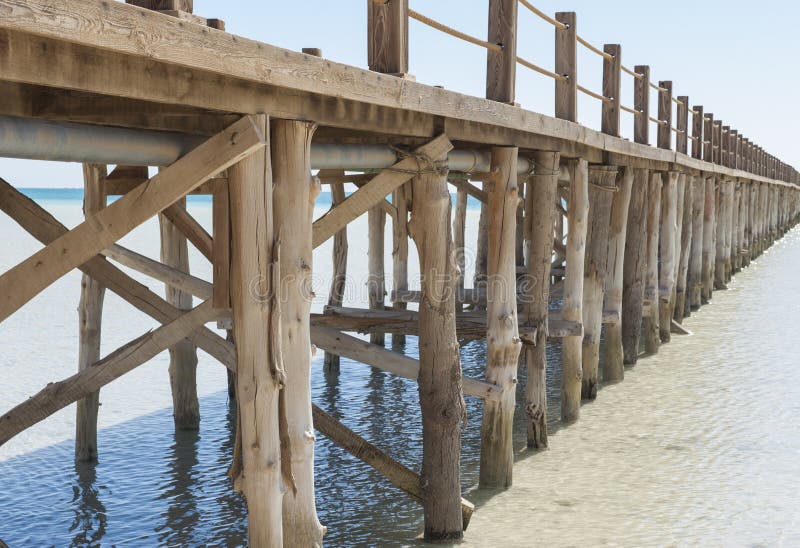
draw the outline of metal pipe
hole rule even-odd
[[[176,133],[121,128],[8,116],[0,116],[0,157],[6,157],[39,160],[144,166],[168,166],[201,143],[204,138]],[[334,169],[359,170],[388,168],[400,160],[397,149],[384,145],[311,144],[311,164],[313,169]],[[451,172],[482,173],[490,171],[490,152],[481,150],[461,149],[451,151],[447,157]],[[528,158],[519,157],[517,167],[518,173],[529,173],[533,164]]]
[[[175,133],[118,128],[102,126],[6,116],[0,116],[0,156],[25,159],[141,166],[168,166],[201,143],[204,138]]]

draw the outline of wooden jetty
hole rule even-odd
[[[377,470],[424,507],[426,540],[459,539],[474,508],[462,498],[459,471],[465,395],[484,400],[479,485],[493,489],[513,484],[512,428],[518,367],[528,368],[524,403],[530,448],[547,447],[545,344],[555,338],[562,346],[561,419],[577,421],[582,400],[594,399],[602,382],[622,382],[626,366],[636,364],[641,343],[652,353],[669,340],[680,324],[797,222],[800,205],[799,173],[676,90],[671,81],[652,82],[650,66],[623,64],[621,45],[593,46],[579,35],[576,13],[544,14],[527,0],[489,0],[487,38],[472,37],[409,9],[407,0],[369,0],[369,71],[324,59],[318,48],[294,52],[228,34],[222,21],[193,14],[192,0],[0,0],[0,156],[84,163],[86,221],[71,231],[5,181],[0,182],[0,208],[45,247],[0,276],[0,322],[67,272],[83,271],[79,317],[80,360],[75,375],[49,385],[0,417],[0,444],[63,407],[77,402],[75,458],[90,461],[97,457],[98,390],[167,349],[176,428],[197,428],[200,416],[195,377],[198,348],[227,366],[238,407],[237,441],[230,474],[247,501],[250,546],[319,546],[326,530],[317,517],[314,492],[315,429]],[[309,383],[312,344],[326,352],[325,367],[336,372],[340,355],[418,382],[423,434],[423,462],[401,464],[312,404]],[[411,19],[487,50],[486,98],[473,97],[417,82],[408,69],[408,28]],[[103,358],[99,347],[104,292],[114,292],[160,325]],[[343,308],[350,221],[369,215],[369,308]],[[528,10],[553,26],[556,50],[552,71],[531,61],[516,47],[518,10]],[[517,66],[555,81],[554,117],[521,108],[514,102]],[[332,292],[325,314],[310,314],[309,289],[313,249],[333,238]],[[475,284],[465,289],[463,253],[467,197],[482,201]],[[161,227],[161,260],[145,257],[116,243],[128,232],[156,215]],[[462,377],[458,341],[486,338],[486,378]],[[582,47],[596,54],[604,69],[597,92],[580,84],[576,52]],[[213,230],[211,235],[186,211],[185,197],[195,192],[213,196]],[[578,93],[602,103],[599,131],[577,124]],[[385,349],[384,334],[419,337],[419,360]],[[191,243],[213,264],[213,281],[191,275],[186,252]],[[383,230],[388,217],[392,224],[394,288],[385,287]],[[116,264],[134,269],[166,285],[163,298],[125,274]],[[421,287],[408,287],[409,237],[419,252]],[[331,190],[333,206],[316,220],[313,204],[322,184]],[[633,115],[633,142],[620,137],[621,112]],[[634,106],[621,104],[622,85],[634,88]],[[229,332],[226,339],[205,325],[215,321]],[[370,334],[369,342],[347,332]]]

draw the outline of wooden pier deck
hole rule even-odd
[[[9,183],[0,180],[0,208],[45,247],[0,277],[0,321],[5,320],[59,277],[76,268],[84,273],[80,311],[80,363],[73,377],[56,382],[0,417],[0,444],[67,405],[77,402],[76,459],[97,459],[98,389],[168,349],[176,428],[197,428],[199,417],[194,372],[198,347],[226,366],[238,409],[237,450],[231,457],[233,485],[246,497],[251,546],[319,546],[326,530],[316,516],[313,473],[315,429],[375,468],[424,507],[426,540],[460,539],[475,508],[461,497],[459,467],[464,395],[483,399],[480,486],[507,488],[513,479],[512,427],[518,366],[527,367],[526,412],[530,448],[547,447],[545,372],[547,340],[562,341],[562,421],[577,421],[582,401],[596,398],[599,382],[619,382],[639,355],[640,339],[650,353],[669,340],[681,322],[799,220],[800,174],[678,91],[672,81],[651,82],[649,66],[625,67],[620,44],[592,45],[577,33],[577,14],[565,11],[550,18],[526,0],[490,0],[487,39],[471,37],[409,9],[407,0],[369,1],[369,71],[323,58],[319,50],[289,51],[225,32],[224,21],[194,15],[190,0],[0,0],[0,156],[84,163],[86,221],[70,231]],[[423,423],[423,462],[401,464],[312,404],[309,383],[312,344],[326,352],[325,368],[336,371],[339,355],[418,381]],[[417,82],[408,72],[408,25],[410,18],[487,50],[487,97],[474,97]],[[160,325],[107,356],[99,356],[104,291],[113,291]],[[369,215],[370,308],[343,307],[348,222]],[[534,63],[517,50],[517,10],[528,9],[552,25],[557,48],[552,71]],[[554,80],[555,116],[540,114],[514,104],[517,66]],[[324,314],[311,314],[308,298],[313,249],[334,238],[332,296]],[[475,287],[465,288],[463,255],[467,196],[482,202]],[[145,257],[116,242],[154,215],[161,224],[161,260]],[[462,378],[458,341],[479,338],[487,340],[486,378]],[[596,92],[579,84],[576,50],[581,46],[598,55],[604,79]],[[213,196],[213,230],[210,235],[185,209],[185,196],[194,192]],[[602,116],[597,130],[576,123],[579,92],[602,102]],[[419,336],[419,361],[385,349],[383,334]],[[192,244],[214,265],[212,281],[190,275],[187,245]],[[385,287],[383,232],[387,216],[392,224],[394,288]],[[137,270],[165,284],[164,298],[126,275],[115,263]],[[417,247],[422,278],[419,288],[408,287],[409,237]],[[321,218],[313,219],[314,202],[322,184],[330,189],[334,205]],[[634,141],[620,137],[621,111],[634,115]],[[622,75],[634,89],[634,106],[621,104]],[[227,331],[227,339],[205,326],[211,321]],[[369,343],[347,332],[369,333]]]

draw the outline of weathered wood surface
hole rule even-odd
[[[704,224],[703,219],[705,200],[706,183],[704,177],[693,177],[692,226],[692,235],[688,276],[687,281],[687,294],[688,304],[685,311],[697,310],[701,305],[701,292],[703,281],[702,275],[703,261]]]
[[[517,59],[517,26],[518,0],[489,0],[488,19],[488,41],[494,44],[503,44],[501,51],[487,50],[486,98],[505,103],[513,104],[515,100],[515,90]]]
[[[238,416],[237,454],[241,463],[231,469],[235,488],[245,496],[248,513],[248,543],[253,546],[283,546],[282,503],[284,493],[290,486],[284,484],[282,458],[286,456],[281,443],[279,392],[285,381],[285,373],[282,361],[279,299],[275,298],[280,276],[273,219],[273,184],[269,147],[263,147],[231,167],[229,173],[231,220],[231,298],[234,321],[237,362],[236,393]],[[266,117],[259,117],[256,122],[263,135],[268,134]]]
[[[230,308],[230,207],[228,183],[224,181],[215,186],[212,199],[212,225],[214,241],[212,250],[213,282],[213,300],[215,308]]]
[[[370,309],[383,309],[386,294],[385,279],[385,233],[386,215],[378,206],[368,209],[368,269],[367,290]],[[385,338],[383,333],[376,332],[369,335],[373,344],[384,345]]]
[[[0,276],[0,321],[6,318],[62,275],[82,264],[158,212],[166,208],[208,178],[264,145],[264,138],[253,124],[250,118],[246,118],[206,142],[152,179],[97,213],[15,267]]]
[[[645,349],[648,354],[653,354],[657,352],[660,344],[659,323],[659,310],[661,305],[659,301],[659,242],[661,219],[662,174],[657,172],[650,174],[650,179],[648,191],[647,220],[647,269],[644,298],[650,305],[650,314],[644,317],[642,326]]]
[[[77,267],[139,310],[163,324],[173,321],[180,316],[181,312],[144,286],[98,255]],[[49,244],[69,231],[64,226],[32,200],[23,195],[4,180],[0,179],[0,208],[30,234],[45,245]],[[194,340],[198,346],[229,368],[236,362],[232,345],[207,328],[201,327]]]
[[[161,214],[172,223],[179,232],[193,244],[204,257],[213,262],[213,242],[212,238],[196,219],[189,214],[185,207],[180,207],[174,204],[162,210]]]
[[[383,3],[368,2],[368,65],[371,71],[400,75],[408,72],[408,0],[391,0]]]
[[[176,429],[185,430],[194,430],[199,428],[200,412],[196,381],[197,355],[195,346],[189,340],[181,340],[169,348],[170,361],[169,366],[169,375],[173,404],[173,418]],[[161,239],[161,263],[188,274],[189,270],[189,261],[187,239],[179,230],[164,214],[159,214],[159,220]],[[165,284],[166,301],[180,310],[191,310],[193,302],[191,293],[183,292],[180,288]],[[186,212],[186,199],[181,197],[172,207]]]
[[[409,230],[418,250],[423,297],[419,312],[421,336],[419,342],[420,368],[418,382],[423,431],[422,483],[425,494],[424,513],[424,535],[427,540],[458,539],[463,535],[460,500],[461,490],[460,476],[461,428],[467,414],[463,397],[459,348],[456,337],[454,288],[456,283],[455,252],[452,239],[451,212],[451,199],[448,188],[446,170],[437,170],[417,175],[413,180],[412,193],[412,212]],[[438,155],[430,158],[435,162],[445,160],[449,147]]]
[[[393,289],[402,291],[408,289],[408,260],[409,248],[408,219],[409,213],[408,209],[410,198],[407,194],[410,190],[409,185],[403,185],[394,191],[392,201],[397,213],[393,219],[393,248],[392,252],[393,264],[393,273],[392,277]],[[401,334],[392,335],[392,345],[401,345],[405,343],[405,335]],[[405,309],[407,303],[393,300],[392,307],[399,309]],[[458,254],[458,247],[456,243],[456,251]],[[459,279],[463,282],[463,275]]]
[[[716,234],[716,216],[715,181],[713,177],[707,177],[705,180],[705,195],[703,219],[703,239],[702,278],[701,298],[703,302],[707,302],[711,299],[714,279],[714,271],[716,248],[715,242]]]
[[[277,291],[280,299],[280,344],[286,375],[281,397],[285,400],[285,416],[291,453],[291,471],[294,487],[283,496],[283,539],[286,546],[321,546],[324,530],[317,517],[314,484],[314,444],[310,386],[311,354],[309,350],[311,344],[310,335],[311,280],[313,259],[312,228],[314,203],[319,192],[319,181],[311,176],[310,147],[316,124],[308,122],[271,119],[270,138],[273,182],[273,209],[275,233],[280,246],[279,257],[280,287]]]
[[[101,284],[84,273],[81,279],[81,294],[78,307],[79,325],[79,339],[78,368],[79,372],[89,368],[100,359],[102,315],[105,289]],[[99,405],[99,392],[95,391],[77,401],[76,418],[75,460],[81,462],[94,462],[97,458],[97,424]],[[106,198],[103,182],[108,167],[94,164],[83,164],[84,184],[84,200],[83,207],[85,216],[90,216],[106,206]]]
[[[346,287],[348,251],[348,236],[346,225],[342,230],[338,231],[334,236],[332,255],[332,275],[328,306],[342,306]],[[331,186],[332,207],[336,207],[346,199],[345,187],[343,182],[333,182]],[[335,371],[339,369],[339,356],[326,351],[324,358],[324,366],[326,371]]]
[[[515,244],[518,191],[516,167],[519,149],[512,147],[491,149],[492,181],[488,184],[489,210],[487,312],[487,352],[486,375],[487,382],[503,387],[503,398],[495,403],[485,402],[481,434],[480,486],[487,488],[504,488],[511,485],[513,468],[513,422],[518,361],[522,345],[519,337],[517,313],[516,266]]]
[[[688,307],[688,289],[687,285],[689,264],[693,234],[693,205],[694,177],[682,174],[683,198],[681,212],[682,219],[680,237],[678,275],[676,281],[676,298],[673,319],[680,324],[686,315],[685,311]]]
[[[621,318],[622,330],[622,340],[625,364],[634,365],[638,359],[643,314],[642,312],[647,271],[648,216],[648,191],[650,175],[647,169],[634,169],[634,179],[632,187],[626,231],[626,237],[623,278],[623,306]]]
[[[70,404],[84,397],[146,362],[165,350],[176,342],[185,338],[192,338],[197,330],[206,323],[216,318],[218,312],[214,310],[210,302],[206,302],[153,331],[143,335],[63,381],[48,384],[46,388],[0,417],[0,447],[17,434],[30,427]]]
[[[572,122],[577,122],[577,29],[576,25],[577,17],[574,12],[559,12],[554,15],[556,20],[565,26],[561,28],[555,28],[555,72],[568,78],[564,80],[555,80],[555,117]]]
[[[677,262],[676,251],[678,185],[679,173],[675,172],[670,172],[662,176],[661,212],[659,256],[659,326],[661,343],[670,342],[670,324],[674,307],[673,293],[675,285],[675,266]]]
[[[391,457],[312,403],[312,409],[315,428],[344,450],[375,469],[391,483],[408,494],[419,503],[424,503],[425,494],[421,486],[421,480],[418,474]],[[462,529],[466,531],[474,509],[474,505],[462,497],[461,501],[462,519]]]
[[[623,313],[624,272],[624,262],[626,250],[627,227],[634,175],[633,168],[627,167],[621,169],[620,174],[617,178],[617,192],[613,195],[607,251],[608,255],[605,287],[604,310],[618,315],[621,320]],[[605,326],[605,342],[603,356],[600,362],[602,366],[602,378],[604,382],[618,382],[624,379],[624,356],[622,338],[622,321]]]
[[[443,155],[452,149],[452,145],[445,135],[440,135],[425,145],[418,148],[408,157],[401,160],[388,169],[383,171],[377,175],[368,183],[349,196],[339,205],[333,208],[313,223],[313,247],[316,248],[342,229],[349,223],[365,213],[397,188],[411,179],[416,172],[429,171],[434,167],[430,161]]]
[[[546,414],[547,409],[546,370],[547,361],[546,346],[548,331],[548,312],[551,264],[553,249],[553,233],[557,211],[553,206],[557,193],[560,154],[556,152],[537,152],[534,157],[536,168],[526,181],[524,229],[525,240],[526,271],[522,291],[524,296],[522,310],[526,324],[536,329],[535,344],[525,346],[525,360],[527,373],[525,410],[527,419],[527,446],[540,449],[548,446]]]
[[[589,209],[588,182],[588,163],[583,159],[569,161],[568,165],[570,174],[570,195],[567,221],[569,228],[567,244],[566,273],[564,282],[562,316],[566,321],[583,322],[582,312],[584,273],[584,262]],[[579,418],[581,398],[582,378],[582,334],[578,336],[565,337],[562,342],[561,420],[567,422],[572,422]]]

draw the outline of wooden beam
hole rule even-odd
[[[366,212],[382,200],[395,189],[412,178],[417,171],[429,170],[433,168],[433,164],[426,161],[422,161],[416,158],[434,158],[444,155],[452,149],[452,145],[445,135],[440,135],[425,145],[416,149],[412,156],[401,160],[388,169],[383,171],[374,177],[371,181],[349,196],[339,205],[330,210],[313,224],[313,248],[317,247],[326,241],[350,222]]]
[[[153,178],[148,185],[143,185],[94,215],[57,240],[7,272],[0,276],[0,321],[5,319],[45,288],[68,271],[84,263],[97,253],[106,248],[159,211],[167,207],[215,173],[221,171],[264,144],[264,138],[249,118],[245,118],[217,136],[213,137]]]
[[[212,238],[197,220],[192,217],[184,207],[180,207],[176,204],[172,204],[161,212],[201,253],[206,258],[213,263],[214,259],[213,244]]]
[[[313,420],[315,428],[344,450],[375,469],[391,483],[409,495],[419,503],[424,503],[425,493],[421,486],[421,479],[419,475],[391,457],[312,403]],[[463,531],[467,529],[475,506],[468,501],[462,498],[461,502]]]
[[[95,391],[146,362],[184,338],[195,339],[197,330],[206,323],[215,319],[218,314],[210,302],[206,301],[194,309],[181,315],[174,320],[130,342],[91,366],[62,381],[48,384],[43,390],[0,417],[0,447],[17,434],[39,422],[57,411]]]
[[[163,324],[173,321],[180,316],[181,312],[144,286],[98,255],[78,267],[84,272],[139,310]],[[25,230],[46,246],[68,232],[68,229],[32,200],[26,197],[4,180],[0,179],[0,209],[6,213]],[[199,347],[229,368],[235,368],[234,346],[203,326],[196,335],[195,339]]]
[[[213,300],[215,308],[230,308],[230,204],[228,183],[216,185],[214,190],[212,207],[213,239],[212,253],[213,275]]]

